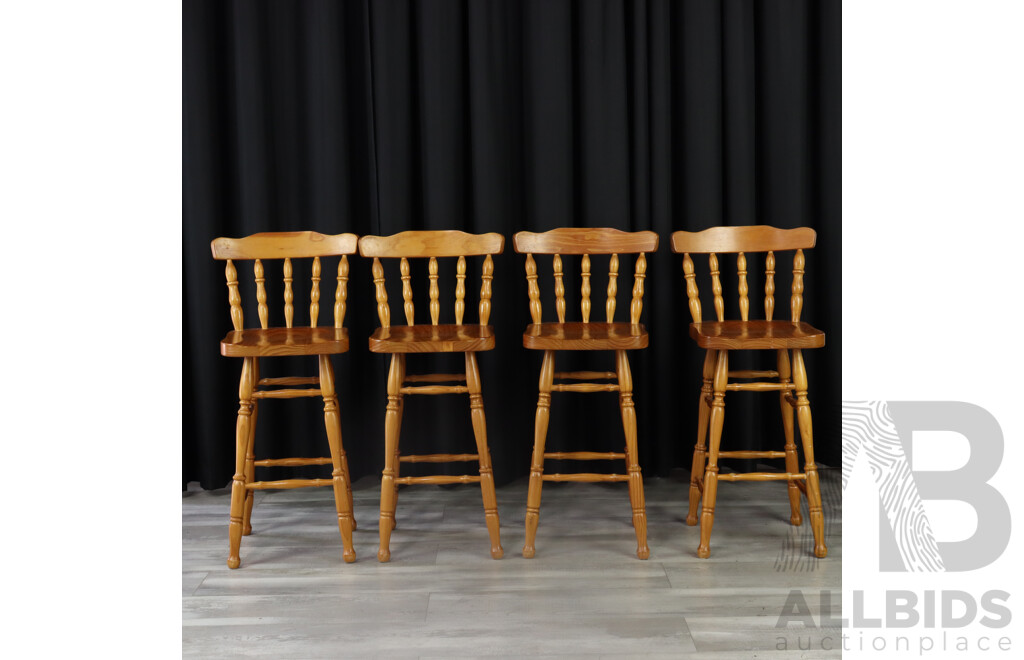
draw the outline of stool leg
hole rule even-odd
[[[403,354],[395,354],[399,359],[399,366],[400,370],[399,377],[400,386],[405,384],[406,370],[406,356]],[[392,529],[397,528],[397,517],[396,517],[399,486],[396,482],[394,490],[394,498],[392,506],[392,512],[393,516],[391,522]],[[404,411],[404,395],[399,393],[397,420],[398,429],[397,433],[399,437]],[[396,442],[395,450],[394,467],[395,479],[397,480],[400,475],[400,450]]]
[[[244,357],[239,389],[239,407],[236,424],[236,466],[232,484],[229,530],[229,556],[227,562],[228,567],[234,569],[240,565],[239,551],[243,528],[244,505],[246,494],[246,476],[245,472],[246,452],[249,443],[253,402],[252,396],[254,388],[254,357]]]
[[[710,554],[710,537],[714,521],[714,513],[717,493],[718,457],[724,420],[725,394],[728,381],[728,351],[720,350],[717,355],[713,387],[713,400],[710,413],[710,431],[708,464],[705,471],[703,497],[703,506],[700,525],[700,541],[697,554],[701,558],[708,558]]]
[[[535,435],[528,494],[527,512],[525,522],[525,541],[522,553],[524,558],[532,558],[535,554],[535,539],[539,516],[543,478],[545,442],[549,418],[551,395],[550,395],[554,374],[554,351],[545,351],[539,379],[539,392],[535,423]]]
[[[626,441],[626,458],[629,481],[629,494],[632,510],[632,519],[637,541],[637,558],[647,559],[650,553],[647,541],[646,516],[643,482],[638,459],[636,414],[632,394],[632,380],[626,351],[619,349],[616,353],[616,368],[620,393],[620,408]]]
[[[706,441],[710,412],[710,406],[707,400],[712,394],[712,382],[716,361],[716,350],[709,349],[706,353],[702,373],[703,381],[699,404],[698,425],[698,436],[693,455],[690,481],[689,498],[689,506],[686,524],[691,526],[698,525],[698,508],[701,498],[701,489],[706,457]]]
[[[799,474],[799,462],[796,445],[794,439],[794,413],[793,408],[787,400],[788,391],[784,390],[780,392],[780,404],[785,437],[785,463],[787,472],[791,474]],[[799,527],[802,523],[800,491],[794,481],[788,481],[788,492],[791,508],[791,524]],[[791,383],[791,370],[788,350],[782,349],[777,352],[777,367],[780,383]]]
[[[492,467],[487,440],[486,425],[477,359],[475,352],[466,352],[465,357],[467,384],[469,392],[472,424],[478,452],[481,490],[486,522],[490,539],[492,558],[499,559],[503,557],[503,549],[500,542],[500,527]]]
[[[339,528],[342,537],[344,561],[348,563],[354,562],[356,557],[352,541],[353,518],[348,489],[349,476],[344,466],[347,462],[343,446],[338,405],[335,390],[333,370],[329,355],[319,355],[319,365],[320,387],[324,405],[324,417],[333,467],[332,478]]]
[[[792,353],[794,383],[796,387],[796,412],[804,454],[807,493],[810,521],[815,543],[814,548],[814,555],[820,559],[828,556],[824,538],[824,524],[818,473],[814,459],[812,422],[810,406],[807,396],[808,383],[804,361],[801,350],[795,349]]]
[[[388,399],[385,422],[385,466],[382,477],[379,532],[380,536],[380,543],[378,551],[378,561],[383,562],[390,561],[390,535],[394,526],[397,460],[400,429],[400,414],[402,358],[401,354],[393,354],[387,383]]]
[[[246,452],[245,469],[245,477],[246,483],[252,483],[255,479],[254,464],[255,460],[254,453],[254,440],[258,414],[259,401],[254,401],[252,411],[249,434]],[[243,535],[251,535],[251,514],[254,502],[254,491],[247,489],[243,513]],[[259,381],[259,359],[254,357],[253,370],[253,381],[255,387]]]

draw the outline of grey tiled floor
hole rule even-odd
[[[837,470],[822,471],[829,558],[814,560],[808,522],[798,529],[789,525],[787,490],[782,483],[721,484],[710,560],[697,559],[698,528],[684,525],[687,484],[676,479],[648,479],[645,484],[651,557],[646,562],[636,559],[626,484],[545,484],[535,559],[522,559],[526,480],[497,489],[505,558],[491,560],[478,487],[407,487],[401,491],[390,564],[376,561],[379,481],[368,478],[357,483],[353,493],[359,529],[353,534],[358,562],[343,564],[330,488],[256,492],[252,535],[243,538],[240,570],[226,569],[229,490],[183,493],[183,656],[206,659],[245,656],[288,658],[385,657],[389,658],[520,657],[596,658],[601,657],[814,658],[841,657],[837,651],[822,651],[820,641],[836,631],[775,628],[791,590],[799,590],[816,621],[823,591],[830,592],[833,617],[839,617],[842,560],[840,479]]]

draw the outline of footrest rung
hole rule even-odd
[[[450,462],[473,461],[479,460],[479,454],[431,454],[429,455],[401,455],[398,461],[406,463],[437,463]]]
[[[460,393],[469,393],[468,386],[440,385],[433,385],[430,386],[400,387],[400,393],[407,395],[431,395]]]
[[[459,483],[463,484],[474,483],[479,483],[482,478],[478,475],[464,475],[458,476],[436,475],[431,476],[409,477],[401,477],[394,480],[396,484],[408,485],[417,484],[436,484],[434,485]]]
[[[332,459],[327,457],[321,457],[317,458],[293,458],[271,459],[263,459],[254,461],[255,467],[264,467],[283,466],[287,467],[317,465],[328,465],[332,464]]]
[[[746,459],[757,458],[785,458],[787,454],[783,451],[719,451],[718,458],[742,458]]]
[[[628,481],[629,475],[617,474],[581,473],[573,473],[571,474],[546,474],[542,476],[543,481],[562,482],[621,482]]]
[[[580,451],[582,452],[548,452],[543,455],[545,460],[610,460],[625,459],[625,453],[605,452],[606,453]]]
[[[246,484],[245,488],[249,490],[280,489],[288,489],[310,487],[321,487],[330,486],[334,483],[332,479],[287,479],[289,480],[271,481],[263,481],[253,482]]]
[[[779,376],[779,372],[774,370],[732,370],[727,373],[730,378],[774,378]]]
[[[404,382],[425,382],[440,383],[454,381],[466,381],[466,374],[415,374],[413,375],[407,375]]]
[[[320,384],[320,379],[316,376],[310,377],[288,377],[266,378],[260,379],[257,384],[261,386],[268,385],[280,386],[293,385],[297,385]]]
[[[806,474],[779,473],[738,473],[718,474],[718,481],[788,481],[805,480]]]
[[[255,399],[287,399],[305,397],[318,397],[323,395],[321,389],[315,388],[310,388],[306,389],[289,389],[267,390],[256,391],[251,395]]]
[[[585,393],[608,392],[617,392],[621,388],[616,384],[588,383],[575,383],[571,384],[555,384],[551,386],[551,391],[556,392],[576,392]]]
[[[555,379],[587,380],[618,379],[616,372],[579,371],[578,371],[576,372],[557,372],[553,375]]]

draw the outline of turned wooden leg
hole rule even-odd
[[[479,458],[480,483],[486,522],[490,539],[492,558],[499,559],[503,557],[503,549],[500,542],[500,528],[492,467],[487,440],[486,425],[476,352],[466,352],[465,357],[467,384],[469,392],[472,424]]]
[[[525,541],[522,553],[524,558],[532,558],[535,554],[535,539],[539,516],[543,478],[545,444],[549,418],[552,385],[554,376],[554,351],[545,351],[539,379],[539,392],[535,423],[535,435],[528,494],[527,512],[525,522]]]
[[[799,460],[794,439],[794,413],[793,408],[787,400],[788,391],[784,390],[780,392],[780,404],[785,437],[785,463],[787,473],[794,474],[799,473]],[[791,508],[791,524],[799,527],[802,523],[800,491],[795,481],[788,481],[788,492]],[[777,367],[780,383],[791,383],[791,371],[789,354],[787,350],[783,349],[777,352]]]
[[[251,433],[251,418],[253,406],[254,376],[254,357],[244,357],[239,389],[239,407],[236,424],[236,466],[232,484],[229,530],[229,556],[227,562],[228,567],[234,569],[240,565],[239,552],[243,528],[244,504],[246,496],[246,476],[245,472],[246,454]]]
[[[701,498],[701,488],[706,456],[706,441],[710,412],[710,406],[707,399],[712,395],[712,382],[716,361],[716,350],[709,349],[706,353],[702,372],[703,382],[699,403],[698,424],[698,436],[693,455],[690,481],[688,514],[686,520],[686,524],[691,526],[698,525],[698,509]]]
[[[258,399],[253,402],[248,442],[246,451],[245,470],[245,480],[247,484],[255,481],[255,469],[254,442],[258,413]],[[243,512],[243,535],[251,535],[251,514],[254,502],[254,491],[247,488]],[[253,377],[254,389],[259,381],[259,358],[253,358]]]
[[[718,457],[724,420],[725,394],[728,381],[728,351],[720,350],[717,355],[713,386],[713,398],[710,414],[710,430],[708,463],[704,474],[703,506],[700,524],[700,541],[697,554],[701,558],[710,557],[710,538],[714,520],[714,513],[717,491]]]
[[[632,509],[632,519],[637,541],[637,558],[647,559],[650,553],[647,541],[646,514],[643,482],[638,458],[636,413],[632,396],[632,380],[626,351],[619,349],[616,353],[616,369],[620,391],[620,407],[626,442],[626,459],[628,474],[629,496]]]
[[[400,415],[401,401],[402,367],[403,355],[393,353],[387,384],[388,399],[385,422],[385,465],[382,478],[379,531],[380,539],[378,558],[380,562],[390,561],[390,535],[394,526],[397,462],[400,427]]]
[[[793,380],[796,387],[796,411],[805,461],[806,484],[810,521],[814,538],[814,556],[821,558],[827,557],[827,552],[824,537],[824,524],[819,479],[814,459],[812,422],[810,406],[807,396],[808,383],[804,361],[801,350],[795,349],[793,353]]]
[[[397,429],[396,434],[400,437],[401,428],[404,410],[404,396],[399,392],[397,423]],[[406,376],[406,356],[403,354],[395,354],[399,359],[399,378],[400,386],[404,385]],[[394,492],[394,498],[392,506],[392,514],[391,525],[393,531],[397,526],[397,505],[399,486],[396,482]],[[395,447],[394,472],[396,481],[400,475],[400,452],[397,442]]]
[[[333,466],[332,477],[339,529],[342,537],[344,561],[350,563],[355,561],[356,557],[352,542],[353,520],[352,510],[348,487],[349,476],[344,466],[347,462],[343,446],[338,405],[335,390],[333,370],[329,355],[319,355],[319,366],[320,387],[324,405],[324,417]]]

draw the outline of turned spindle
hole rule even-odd
[[[722,284],[720,278],[719,263],[716,253],[709,253],[709,263],[712,280],[712,289],[714,297],[714,307],[716,312],[717,320],[721,322],[725,320],[724,313],[724,304]]]
[[[487,255],[484,261],[482,272],[482,281],[479,308],[479,319],[480,325],[487,325],[489,321],[489,317],[491,309],[492,285],[494,267],[491,255]]]
[[[378,317],[382,328],[390,328],[390,313],[385,285],[383,266],[378,258],[374,258],[372,266],[372,271],[375,287]]]
[[[563,280],[563,269],[561,256],[556,253],[553,257],[553,268],[555,281],[556,311],[559,323],[564,323],[565,319],[566,305],[564,296],[565,292]]]
[[[532,254],[527,254],[525,267],[528,281],[528,287],[529,305],[532,322],[535,324],[541,324],[542,311],[538,281],[537,267]]]
[[[285,310],[285,319],[287,328],[293,328],[294,308],[293,303],[294,299],[294,295],[292,287],[293,275],[292,263],[290,258],[284,259],[283,273],[283,277],[285,288],[284,292]]]
[[[403,289],[404,312],[407,320],[407,325],[414,325],[414,312],[413,293],[411,283],[411,279],[410,266],[407,258],[400,259],[400,270]]]
[[[466,260],[464,256],[459,256],[457,264],[457,275],[455,311],[456,324],[461,326],[465,308],[465,298]]]
[[[769,251],[766,256],[765,266],[766,270],[765,298],[764,302],[765,316],[766,320],[770,321],[773,319],[775,283],[774,281],[775,271],[775,257],[773,251]]]
[[[802,310],[804,285],[803,281],[805,262],[805,258],[802,249],[797,249],[794,255],[793,264],[793,276],[791,306],[791,319],[795,322],[799,322]]]
[[[748,321],[749,311],[748,286],[747,279],[747,263],[745,253],[739,252],[737,256],[738,284],[739,304],[742,321]]]
[[[343,255],[339,263],[337,281],[337,285],[334,310],[335,327],[339,328],[343,327],[347,304],[347,284],[349,272],[349,266],[347,256]]]
[[[264,268],[261,260],[257,258],[254,262],[254,275],[257,289],[258,314],[262,330],[268,328],[268,314],[267,297],[265,285],[265,277]]]
[[[646,269],[646,260],[645,253],[640,252],[637,256],[635,270],[634,284],[630,309],[631,324],[639,324],[642,309],[642,300],[644,293],[644,284]]]
[[[613,322],[616,306],[617,284],[619,261],[617,254],[612,254],[609,263],[609,281],[607,289],[606,314],[606,322],[610,323]]]
[[[312,265],[311,278],[310,311],[310,327],[317,327],[319,308],[320,291],[319,287],[321,278],[321,263],[319,257],[315,257]]]
[[[225,272],[229,294],[230,313],[234,330],[239,331],[244,328],[243,313],[238,285],[237,272],[232,260],[227,258]]]
[[[436,257],[430,257],[428,266],[430,286],[429,291],[430,301],[429,306],[432,326],[438,325],[440,308],[439,299],[438,276],[438,263]]]

